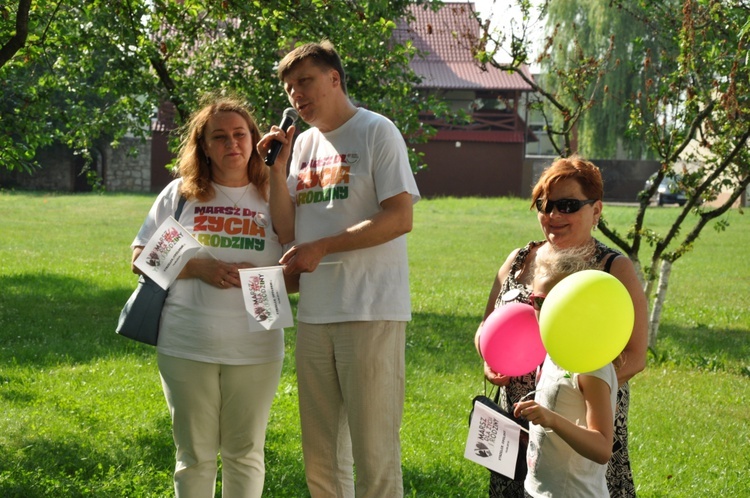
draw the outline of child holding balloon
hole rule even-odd
[[[585,373],[570,373],[559,366],[547,355],[539,376],[534,400],[522,400],[514,406],[514,415],[531,421],[529,446],[527,452],[528,472],[524,484],[525,492],[531,496],[561,496],[594,497],[609,496],[606,480],[607,463],[612,453],[613,422],[618,386],[615,370],[611,362],[596,371]],[[565,276],[587,268],[590,257],[588,248],[577,248],[548,255],[539,254],[535,262],[532,304],[538,312],[548,291]]]

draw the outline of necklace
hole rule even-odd
[[[246,194],[248,190],[248,185],[245,186],[243,190],[242,196],[236,201],[233,200],[218,184],[214,182],[214,184],[219,191],[220,192],[231,202],[233,203],[233,208],[237,208],[239,203],[240,203]]]

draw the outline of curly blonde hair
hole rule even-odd
[[[210,94],[201,99],[202,107],[193,114],[182,130],[182,137],[178,157],[178,174],[183,180],[180,193],[190,199],[195,198],[203,202],[210,200],[216,195],[212,184],[213,176],[212,167],[207,160],[203,147],[205,138],[205,131],[210,118],[220,112],[234,112],[243,117],[247,123],[252,139],[253,146],[261,139],[261,132],[246,103],[238,97],[231,95]],[[258,190],[266,201],[268,201],[269,173],[257,151],[253,151],[247,166],[249,180]]]

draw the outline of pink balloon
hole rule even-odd
[[[523,303],[513,302],[495,309],[487,318],[484,323],[480,334],[479,343],[482,356],[493,371],[508,376],[520,376],[531,372],[544,361],[546,351],[541,339],[539,325],[536,315],[532,306]]]

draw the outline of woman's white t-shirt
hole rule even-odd
[[[237,287],[221,289],[208,284],[197,278],[176,279],[170,288],[162,313],[157,351],[162,354],[204,362],[237,365],[257,364],[278,361],[284,358],[283,329],[257,332],[252,332],[241,289]],[[214,185],[216,196],[208,202],[200,202],[195,199],[187,200],[178,221],[204,246],[193,258],[214,258],[231,263],[249,263],[256,267],[277,265],[283,251],[270,222],[269,206],[254,186],[235,188]],[[181,178],[172,182],[159,194],[131,246],[144,246],[163,221],[175,213],[178,203]]]

